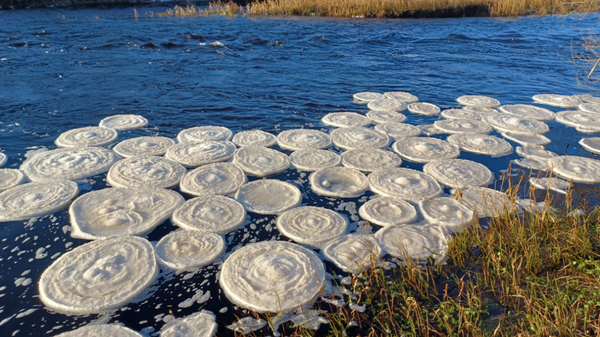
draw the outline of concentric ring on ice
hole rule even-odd
[[[286,211],[278,216],[276,225],[278,229],[282,234],[298,243],[304,244],[313,245],[328,241],[344,234],[347,228],[347,220],[339,214],[326,208],[320,207],[306,206],[291,209]]]
[[[377,111],[390,111],[401,112],[407,109],[407,104],[401,101],[394,99],[381,99],[375,100],[369,102],[367,106],[370,110]]]
[[[560,156],[552,158],[548,160],[549,164],[553,169],[554,173],[576,182],[592,184],[600,183],[600,160],[576,156],[571,156],[567,155],[565,156]]]
[[[211,263],[225,251],[225,241],[220,235],[209,232],[193,230],[177,230],[166,235],[158,242],[155,249],[158,262],[172,269],[179,270],[187,270],[195,268]]]
[[[377,124],[386,123],[400,123],[404,122],[407,118],[405,115],[398,112],[392,111],[369,111],[366,116],[374,123],[379,123]]]
[[[90,127],[86,127],[69,130],[63,133],[56,139],[55,144],[60,147],[96,147],[108,145],[116,140],[118,136],[118,134],[116,130],[110,128],[91,126]]]
[[[514,150],[511,144],[505,140],[495,136],[475,133],[462,133],[460,134],[456,134],[450,135],[447,139],[447,141],[459,147],[461,150],[478,154],[488,155],[494,157],[500,157],[512,154]]]
[[[329,150],[309,149],[296,151],[290,155],[291,164],[298,170],[313,172],[323,168],[338,166],[341,162],[341,157],[335,152]]]
[[[392,145],[392,149],[403,158],[409,161],[421,163],[425,163],[430,161],[442,159],[450,159],[457,158],[460,154],[460,150],[457,146],[446,141],[435,138],[423,137],[411,137],[398,140]]]
[[[380,226],[393,226],[405,224],[414,221],[417,217],[417,211],[412,205],[402,199],[394,197],[381,197],[369,200],[359,208],[359,215],[365,220]]]
[[[142,137],[138,137],[125,140],[117,144],[113,149],[118,155],[124,158],[127,158],[135,156],[163,156],[167,151],[167,149],[175,144],[175,140],[165,137],[155,137],[146,136]]]
[[[271,175],[285,171],[290,167],[291,163],[290,158],[285,154],[279,151],[264,147],[250,146],[246,146],[238,149],[234,154],[233,159],[233,163],[243,170],[246,174],[261,177]]]
[[[600,113],[600,103],[588,102],[584,103],[583,103],[578,106],[579,110],[581,110],[587,112],[596,113]]]
[[[359,101],[368,102],[375,100],[382,99],[386,98],[383,94],[375,92],[361,92],[353,94],[353,98]]]
[[[281,148],[291,150],[293,151],[305,149],[322,149],[330,146],[332,142],[329,136],[325,133],[317,130],[305,129],[295,129],[291,130],[281,131],[277,137],[277,143]]]
[[[177,144],[168,149],[165,155],[166,158],[179,163],[187,167],[196,167],[213,163],[225,161],[229,160],[233,155],[236,150],[236,146],[232,143],[228,141],[206,141],[198,143],[193,143],[189,142]]]
[[[376,264],[381,254],[381,249],[373,236],[360,235],[354,234],[347,234],[339,237],[331,241],[323,250],[323,255],[329,260],[335,263],[336,266],[345,271],[355,273],[359,273],[364,270],[368,269],[374,264]]]
[[[441,112],[441,116],[444,118],[449,119],[463,119],[476,120],[480,120],[482,119],[480,114],[476,113],[476,112],[465,109],[448,109]]]
[[[554,119],[554,113],[550,110],[543,108],[531,105],[523,104],[516,104],[512,105],[504,105],[499,108],[500,111],[510,114],[519,116],[525,118],[537,120],[542,121],[549,121]]]
[[[223,264],[219,278],[219,283],[228,299],[241,307],[257,312],[287,312],[310,302],[317,297],[325,280],[325,269],[323,263],[314,252],[299,245],[288,242],[276,241],[265,241],[247,245],[234,252]]]
[[[77,184],[71,181],[63,180],[46,180],[48,181],[26,183],[26,184],[16,186],[0,193],[0,222],[27,220],[34,217],[39,217],[47,214],[52,213],[65,207],[74,199],[79,190]]]
[[[100,127],[112,128],[113,129],[119,131],[129,130],[141,128],[147,125],[148,123],[147,119],[142,116],[138,115],[130,114],[124,114],[122,115],[116,115],[107,117],[101,120],[99,124]]]
[[[534,101],[542,104],[560,107],[567,108],[577,108],[583,101],[576,97],[564,95],[552,94],[539,94],[532,97]]]
[[[230,198],[222,196],[207,195],[187,200],[174,211],[171,219],[173,224],[184,229],[211,232],[219,234],[225,234],[239,227],[244,221],[246,217],[246,212],[243,206],[236,201]]]
[[[338,112],[334,113],[330,113],[321,118],[323,124],[330,126],[339,127],[359,127],[366,126],[371,124],[371,120],[367,117],[363,115],[357,113],[351,112]]]
[[[484,187],[470,187],[460,189],[458,201],[473,210],[476,210],[478,217],[482,218],[499,216],[505,212],[510,210],[510,200],[505,193],[492,189]],[[456,190],[451,190],[451,193],[456,194]]]
[[[247,131],[243,131],[236,133],[233,137],[232,142],[240,147],[247,146],[256,146],[271,147],[277,143],[277,137],[270,133],[260,130],[249,130]]]
[[[397,91],[399,92],[386,92],[383,94],[386,98],[391,99],[393,99],[401,101],[405,103],[411,103],[416,102],[418,101],[418,97],[407,92],[403,92]]]
[[[353,150],[345,151],[341,156],[343,166],[355,169],[364,172],[371,172],[375,170],[400,166],[402,162],[401,158],[393,152],[379,149],[357,149]]]
[[[431,116],[436,115],[440,113],[441,109],[435,105],[430,103],[419,102],[417,103],[412,103],[407,106],[408,110],[412,113],[428,116]]]
[[[431,161],[423,166],[423,171],[436,179],[440,184],[450,187],[486,186],[493,182],[494,178],[494,174],[485,166],[479,163],[473,161],[461,159],[446,159],[442,160]]]
[[[138,157],[131,157],[117,162],[109,171],[107,175],[107,182],[114,187],[147,188],[172,188],[178,185],[186,170],[181,164],[175,162],[161,157],[147,156],[140,156]]]
[[[521,133],[526,135],[533,134],[543,134],[548,132],[549,128],[547,124],[543,122],[514,115],[508,114],[492,114],[485,116],[484,120],[501,132]]]
[[[500,102],[496,99],[487,96],[473,95],[463,95],[455,100],[460,104],[468,106],[476,106],[488,108],[494,108],[500,106]]]
[[[9,189],[18,185],[24,182],[25,178],[24,174],[20,170],[14,169],[0,169],[0,192]]]
[[[444,120],[439,120],[434,122],[434,126],[443,132],[451,134],[458,133],[478,133],[487,134],[491,132],[493,128],[485,122],[480,120],[453,119],[448,119]]]
[[[544,146],[550,144],[551,140],[546,137],[542,135],[536,134],[530,134],[528,135],[511,133],[510,131],[505,133],[501,133],[502,136],[507,139],[515,142],[521,145],[526,146]]]
[[[547,150],[542,147],[524,147],[520,146],[516,148],[516,153],[520,156],[528,158],[532,158],[544,161],[545,160],[558,156],[556,153]]]
[[[216,335],[217,329],[216,317],[211,312],[204,310],[185,317],[172,320],[161,328],[160,335],[162,337],[213,337]]]
[[[216,141],[229,141],[232,136],[232,131],[227,128],[219,126],[203,126],[199,127],[194,127],[182,130],[178,135],[177,139],[180,143],[187,142],[193,142]]]
[[[390,140],[387,135],[368,128],[360,127],[347,127],[333,130],[331,134],[331,139],[336,146],[346,150],[365,148],[383,148],[389,145]]]
[[[330,167],[318,170],[309,176],[310,188],[317,194],[330,197],[351,198],[359,196],[365,192],[369,187],[367,177],[362,173],[354,169],[343,167]]]
[[[443,233],[435,227],[427,226],[388,226],[378,231],[375,235],[378,242],[387,253],[395,257],[403,259],[409,258],[422,261],[434,256],[440,256],[444,255],[447,247],[447,240]]]
[[[402,168],[392,168],[374,171],[367,177],[372,190],[376,193],[387,196],[397,197],[406,200],[416,202],[432,198],[442,193],[442,189],[435,179],[429,175],[412,169]]]
[[[397,140],[409,137],[415,137],[421,135],[421,128],[409,124],[399,123],[384,123],[375,125],[374,129],[379,132],[383,133],[396,140]]]
[[[247,211],[260,214],[277,214],[300,204],[302,197],[300,190],[295,186],[289,183],[283,181],[267,179],[250,182],[242,186],[235,195],[235,198]]]
[[[142,335],[126,327],[115,324],[89,324],[91,325],[84,326],[74,330],[57,335],[54,337],[108,337],[106,336],[115,337],[143,337]]]
[[[446,227],[450,227],[454,229],[460,229],[461,226],[472,221],[473,217],[473,210],[468,208],[453,198],[444,197],[442,198],[435,198],[423,201],[418,204],[425,219],[430,222]]]
[[[91,314],[116,309],[131,301],[155,280],[158,270],[153,247],[147,240],[134,236],[119,236],[113,238],[97,240],[85,244],[65,253],[43,272],[39,281],[39,292],[41,301],[50,309],[63,313],[76,314]]]
[[[243,171],[238,167],[230,163],[215,163],[202,166],[190,171],[184,175],[180,183],[180,187],[181,191],[195,196],[208,195],[228,195],[236,192],[246,181],[246,177]]]
[[[577,110],[575,111],[562,111],[557,113],[555,118],[557,122],[570,126],[579,128],[588,129],[600,130],[600,116],[596,113],[586,112]]]

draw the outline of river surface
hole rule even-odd
[[[16,169],[31,151],[54,148],[56,136],[70,129],[98,124],[102,118],[119,113],[143,114],[150,122],[147,128],[120,133],[120,140],[142,135],[161,135],[172,137],[186,127],[221,124],[235,132],[258,129],[274,133],[301,127],[331,130],[319,121],[326,113],[342,111],[368,112],[366,105],[353,102],[352,93],[367,91],[407,91],[442,108],[460,107],[455,98],[468,94],[490,95],[505,104],[532,103],[532,95],[544,93],[569,94],[596,94],[595,87],[579,86],[576,76],[582,70],[571,62],[571,50],[579,51],[582,40],[598,26],[598,15],[507,18],[414,19],[348,19],[268,17],[145,18],[144,11],[164,11],[157,7],[138,10],[140,18],[135,20],[133,8],[0,11],[0,151],[9,157],[6,167]],[[24,222],[1,223],[0,230],[0,326],[3,336],[51,336],[91,322],[121,322],[132,329],[149,333],[160,330],[169,316],[182,317],[204,308],[217,313],[220,335],[232,334],[224,326],[247,314],[237,309],[223,296],[216,282],[217,263],[191,274],[163,275],[147,299],[106,315],[70,316],[47,311],[38,298],[37,282],[42,272],[61,254],[87,242],[70,238],[68,210],[62,210],[51,216]],[[253,241],[281,237],[273,227],[274,216],[250,215],[250,224],[228,236],[228,251]],[[557,153],[590,156],[576,141],[587,136],[552,120],[548,137],[554,141],[546,148]],[[328,201],[311,193],[305,176],[291,169],[277,178],[298,182],[305,194],[305,204],[325,205]],[[517,154],[495,159],[463,152],[460,157],[482,162],[498,176]],[[353,219],[363,199],[335,200],[333,208]],[[154,242],[175,228],[168,220],[147,237]],[[411,125],[430,124],[441,117],[426,117],[405,112]],[[106,187],[103,174],[81,186],[83,192]],[[207,302],[179,305],[200,291],[212,293]],[[419,168],[423,165],[407,163],[401,166]]]

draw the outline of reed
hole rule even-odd
[[[172,16],[185,17],[210,16],[217,15],[234,17],[238,13],[244,13],[244,8],[233,1],[225,2],[220,0],[215,2],[210,2],[208,8],[204,9],[191,5],[184,7],[177,5],[172,9],[167,9],[167,11],[162,13],[158,13],[157,16],[168,17]],[[154,14],[155,13],[150,12],[153,18]]]

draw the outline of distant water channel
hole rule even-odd
[[[133,8],[0,11],[0,151],[9,157],[6,167],[15,169],[32,151],[54,148],[56,136],[70,129],[98,124],[102,118],[123,112],[143,115],[151,123],[144,129],[121,133],[120,140],[146,134],[173,137],[183,128],[217,124],[235,131],[258,129],[274,133],[293,128],[313,128],[329,131],[320,121],[326,113],[342,111],[368,112],[366,105],[353,102],[352,93],[364,91],[407,91],[444,109],[461,106],[454,100],[461,95],[474,94],[493,96],[504,104],[532,103],[532,95],[544,93],[569,94],[596,94],[594,87],[579,86],[575,76],[580,69],[571,62],[571,48],[579,50],[583,36],[588,36],[598,24],[598,15],[507,18],[413,19],[400,20],[273,17],[144,18],[143,11],[162,11],[166,8],[137,8],[141,19],[135,20]],[[87,242],[70,238],[68,210],[27,222],[0,223],[0,328],[3,336],[51,336],[91,322],[121,322],[135,330],[150,333],[160,330],[167,315],[185,316],[204,308],[218,315],[219,335],[233,334],[224,327],[245,314],[223,296],[216,281],[218,263],[191,274],[162,276],[147,298],[108,315],[68,316],[47,311],[38,298],[37,282],[42,272],[61,254]],[[228,252],[241,245],[280,236],[272,223],[275,217],[250,214],[250,223],[227,237]],[[356,210],[366,199],[330,200],[311,193],[305,176],[292,169],[276,177],[298,184],[305,195],[304,205],[331,205],[336,211],[356,220]],[[596,157],[576,143],[582,137],[590,137],[551,120],[548,136],[553,142],[545,148],[557,153]],[[517,154],[495,159],[463,152],[460,157],[481,162],[499,176]],[[81,185],[82,193],[107,186],[102,174]],[[431,124],[439,118],[416,115],[406,112],[408,124]],[[147,237],[154,242],[174,229],[168,220]],[[203,303],[185,300],[210,291],[210,299]],[[401,166],[422,169],[422,164],[406,163]],[[545,106],[556,112],[563,109]]]

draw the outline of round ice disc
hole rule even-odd
[[[443,233],[434,227],[428,226],[389,226],[378,231],[375,235],[378,242],[387,253],[391,255],[402,259],[425,260],[433,256],[437,256],[444,255],[447,247],[447,241]]]
[[[108,188],[92,191],[81,196],[71,204],[69,211],[71,227],[71,237],[90,240],[123,235],[144,235],[148,233],[171,216],[173,212],[184,200],[180,194],[174,191],[157,188],[151,189]]]
[[[364,193],[368,188],[369,186],[367,178],[364,174],[354,169],[343,167],[331,167],[318,170],[309,176],[310,185],[312,190],[319,195],[332,197],[349,198],[357,197]]]
[[[386,98],[385,97],[384,95],[379,93],[373,92],[361,92],[353,94],[353,98],[359,101],[368,102],[375,100],[382,99]]]
[[[421,163],[425,163],[430,161],[442,159],[450,159],[457,158],[460,154],[460,150],[457,146],[445,141],[436,138],[422,137],[409,137],[411,138],[400,139],[392,145],[392,149],[403,158],[409,161]]]
[[[235,198],[247,211],[260,214],[277,214],[296,206],[302,201],[302,195],[297,187],[289,183],[277,180],[264,179],[254,181],[246,184],[241,187],[236,194]]]
[[[214,233],[194,230],[177,230],[166,235],[158,242],[155,249],[158,262],[172,269],[179,270],[189,270],[211,263],[225,251],[225,240],[219,235]]]
[[[505,140],[495,136],[475,133],[462,133],[460,134],[456,134],[450,135],[447,139],[447,141],[459,147],[461,150],[478,154],[487,155],[494,157],[500,157],[512,154],[513,152],[513,147]]]
[[[115,324],[94,324],[90,325],[84,326],[74,330],[57,335],[54,337],[104,337],[108,336],[115,337],[143,337],[142,335],[126,327]]]
[[[594,159],[576,156],[570,156],[560,156],[549,159],[549,163],[552,168],[554,173],[576,182],[592,184],[600,183],[600,161]]]
[[[390,151],[378,149],[358,149],[354,150],[350,150],[343,153],[341,157],[343,166],[355,169],[364,172],[371,172],[380,169],[400,166],[402,161],[398,155]]]
[[[578,95],[573,95],[573,97],[580,99],[584,102],[587,103],[600,103],[600,97],[593,96],[588,94],[576,94]]]
[[[38,217],[52,213],[65,207],[74,199],[78,192],[78,185],[74,182],[63,180],[49,180],[41,182],[33,182],[17,186],[0,193],[0,222],[27,220],[34,217]]]
[[[494,108],[500,106],[500,102],[496,99],[489,97],[485,96],[473,95],[463,95],[455,100],[460,104],[468,106],[474,106],[490,108]]]
[[[0,192],[9,189],[18,185],[24,182],[24,174],[20,170],[14,169],[0,169]]]
[[[95,147],[108,145],[116,140],[118,136],[117,131],[113,129],[104,127],[97,127],[93,126],[91,127],[86,127],[74,129],[64,132],[56,139],[55,144],[60,147]]]
[[[323,168],[338,166],[341,162],[341,157],[333,151],[313,149],[307,149],[305,150],[295,151],[290,156],[291,162],[296,169],[300,170],[313,172]]]
[[[250,244],[239,249],[229,256],[222,266],[219,278],[219,283],[228,299],[243,308],[249,309],[255,312],[288,312],[310,302],[319,295],[325,281],[325,269],[323,263],[313,251],[293,243],[280,241],[264,241]]]
[[[423,170],[426,173],[434,177],[440,184],[450,187],[455,187],[486,186],[494,181],[494,174],[485,166],[479,163],[468,160],[460,159],[446,159],[440,160],[432,161],[424,165]]]
[[[243,170],[246,174],[261,177],[271,175],[282,172],[289,168],[291,164],[289,157],[283,153],[269,148],[252,146],[247,146],[239,149],[234,153],[233,159],[233,163]]]
[[[90,148],[69,148],[59,149],[38,153],[29,158],[22,164],[20,168],[31,181],[39,181],[56,179],[75,180],[81,180],[108,171],[114,163],[118,161],[118,157],[113,151],[99,147],[94,147]]]
[[[137,296],[155,280],[158,270],[153,247],[147,240],[134,236],[119,236],[112,238],[92,241],[65,253],[42,273],[39,283],[39,292],[41,301],[50,309],[63,313],[74,314],[91,314],[119,308],[129,302]]]
[[[543,108],[525,104],[516,104],[514,105],[504,105],[499,108],[500,111],[510,114],[519,116],[525,118],[532,119],[540,121],[549,121],[554,119],[554,113],[550,110]]]
[[[596,137],[592,138],[584,138],[579,141],[579,144],[587,150],[594,153],[599,154],[600,154],[600,138]]]
[[[328,147],[331,145],[331,138],[325,133],[317,130],[305,129],[297,129],[293,130],[282,131],[277,137],[277,143],[281,148],[291,150],[293,151],[305,149],[320,149]]]
[[[443,197],[445,198],[435,198],[423,201],[418,204],[424,217],[428,221],[446,227],[451,227],[459,229],[463,225],[472,221],[473,217],[473,211],[462,204],[453,198]]]
[[[367,269],[376,264],[381,254],[381,249],[373,236],[351,234],[347,234],[339,237],[331,241],[323,250],[323,255],[329,260],[335,263],[335,265],[346,272],[359,273]]]
[[[461,109],[467,110],[478,113],[482,115],[484,115],[498,113],[498,110],[497,110],[493,108],[481,107],[483,106],[466,105],[468,106],[465,106]]]
[[[381,100],[376,100],[369,102],[367,106],[370,110],[375,111],[391,111],[400,112],[406,110],[407,104],[401,101],[394,99],[379,99]]]
[[[432,136],[445,133],[445,132],[438,128],[434,125],[421,125],[417,126],[421,131],[422,134],[429,137]]]
[[[481,120],[481,115],[475,112],[465,109],[450,109],[442,111],[441,116],[447,119],[460,119],[477,120]]]
[[[199,127],[194,127],[183,130],[178,134],[177,139],[180,143],[187,142],[193,142],[216,141],[229,141],[232,136],[232,132],[227,128],[219,126],[203,126]]]
[[[372,129],[361,127],[348,127],[337,129],[332,131],[331,136],[333,143],[338,147],[346,150],[366,148],[383,148],[389,145],[390,140],[388,136]]]
[[[131,114],[125,114],[121,115],[116,115],[107,117],[102,119],[98,126],[102,127],[111,128],[118,131],[129,130],[141,128],[147,125],[149,123],[143,116]]]
[[[480,120],[454,119],[448,119],[446,120],[439,120],[434,122],[434,126],[440,130],[445,133],[453,134],[458,133],[477,133],[488,134],[493,130],[492,127],[485,122]]]
[[[556,153],[546,150],[542,147],[522,147],[520,146],[516,148],[516,152],[519,156],[536,159],[544,161],[551,158],[558,156]]]
[[[585,102],[587,103],[583,103],[578,106],[579,109],[586,112],[596,113],[600,113],[600,102]]]
[[[507,211],[510,206],[510,201],[508,197],[505,193],[484,187],[470,187],[468,188],[463,188],[458,191],[459,193],[458,201],[469,208],[477,211],[477,214],[479,218],[494,217],[503,214]],[[457,191],[451,190],[451,194],[457,194]]]
[[[557,122],[564,124],[569,126],[582,128],[587,129],[600,129],[600,119],[597,113],[593,113],[576,110],[577,111],[562,111],[557,113],[555,118]]]
[[[534,101],[542,104],[560,107],[567,108],[577,108],[583,101],[576,97],[564,95],[550,94],[539,94],[532,97]]]
[[[397,140],[409,137],[415,137],[421,135],[421,129],[415,126],[409,124],[399,123],[384,123],[375,125],[374,129],[379,132],[383,133],[396,140]]]
[[[256,146],[271,147],[277,143],[277,137],[270,133],[264,131],[258,130],[250,130],[236,133],[233,137],[232,142],[236,145],[240,147],[247,146]]]
[[[375,171],[369,175],[368,179],[372,190],[376,193],[387,196],[397,197],[406,200],[416,202],[432,198],[442,193],[442,189],[435,179],[429,175],[415,170],[404,168],[392,168]]]
[[[576,130],[579,132],[587,134],[593,134],[600,133],[600,128],[590,128],[580,127],[576,127]]]
[[[515,142],[521,145],[526,146],[544,146],[550,144],[551,140],[546,137],[542,135],[536,134],[525,135],[508,132],[500,134],[507,139]]]
[[[320,207],[305,206],[291,209],[279,215],[277,219],[277,228],[282,234],[298,243],[304,244],[313,245],[331,240],[344,234],[347,228],[347,220],[339,214],[331,210]]]
[[[107,182],[114,187],[147,188],[172,188],[178,185],[183,176],[187,170],[180,164],[161,157],[145,156],[131,157],[120,161],[113,165],[107,175]]]
[[[431,116],[436,115],[440,113],[441,109],[435,105],[430,103],[419,102],[417,103],[412,103],[407,106],[408,110],[412,113],[428,116]]]
[[[236,150],[236,146],[232,143],[228,141],[206,141],[199,143],[193,143],[189,142],[185,143],[181,143],[173,146],[168,149],[165,155],[166,158],[179,163],[187,167],[196,167],[213,163],[226,161],[230,159]]]
[[[172,219],[173,224],[188,230],[196,230],[224,234],[232,231],[239,227],[244,221],[246,217],[246,212],[243,206],[233,199],[222,196],[207,195],[187,200],[182,204],[173,212]]]
[[[532,177],[529,181],[531,185],[538,189],[547,190],[552,190],[558,193],[567,194],[567,192],[571,186],[570,182],[564,180],[557,177]]]
[[[124,158],[127,158],[135,156],[163,156],[167,151],[167,149],[175,144],[175,140],[165,137],[155,137],[146,136],[142,137],[138,137],[125,140],[117,144],[113,149],[118,155]]]
[[[411,94],[407,92],[385,92],[384,94],[385,98],[398,100],[405,103],[411,103],[416,102],[418,101],[418,97]]]
[[[547,124],[543,122],[531,119],[523,118],[515,115],[507,114],[490,114],[485,117],[485,121],[501,132],[519,133],[528,135],[531,134],[543,134],[548,132],[549,128]]]
[[[401,113],[393,111],[369,111],[366,116],[374,123],[380,124],[383,123],[392,123],[390,122],[398,123],[402,123],[407,119],[406,116]]]
[[[236,192],[246,181],[246,177],[243,171],[236,166],[230,163],[216,163],[199,167],[185,174],[180,183],[180,188],[182,192],[196,196],[207,195],[228,195]]]
[[[511,160],[510,162],[516,165],[529,169],[534,170],[545,171],[549,171],[551,168],[547,162],[543,160],[531,157],[527,157],[525,158],[520,158]]]
[[[411,204],[399,198],[391,197],[380,197],[378,198],[369,200],[359,208],[359,215],[365,220],[377,225],[384,226],[393,226],[405,224],[414,221],[417,217],[417,211]]]
[[[215,315],[205,309],[201,311],[185,317],[172,320],[161,328],[160,335],[162,337],[186,337],[190,336],[197,337],[215,337],[218,328]]]
[[[0,154],[0,167],[4,166],[6,164],[7,160],[7,156],[5,154],[1,153]]]
[[[357,127],[366,126],[371,124],[371,120],[367,117],[363,115],[357,113],[351,112],[338,112],[334,113],[330,113],[324,116],[322,119],[323,124],[336,127]]]

